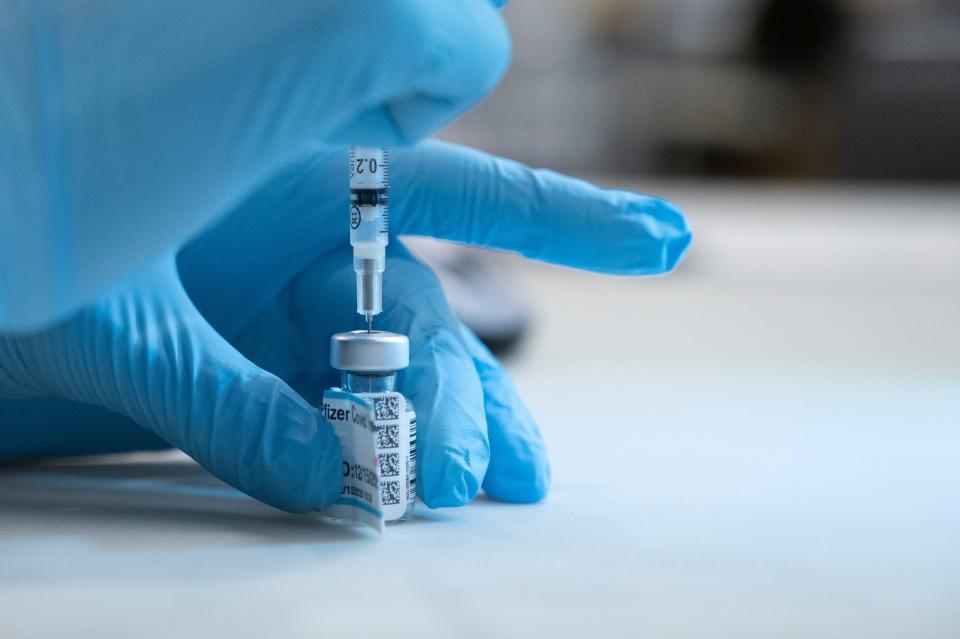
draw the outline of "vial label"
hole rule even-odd
[[[371,400],[339,390],[326,390],[323,397],[322,414],[331,425],[340,442],[343,478],[340,496],[333,506],[323,511],[323,515],[338,522],[359,523],[382,532],[385,515],[380,503],[381,481],[377,441],[379,433],[374,418],[374,405]]]
[[[359,395],[373,404],[373,419],[377,434],[376,447],[380,473],[380,504],[387,522],[398,520],[408,515],[416,494],[416,419],[411,405],[402,394],[396,392],[360,393]]]

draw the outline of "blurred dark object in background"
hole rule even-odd
[[[516,265],[503,255],[478,248],[421,237],[406,237],[403,243],[435,272],[444,290],[448,303],[460,320],[495,354],[501,357],[508,356],[527,334],[531,319],[530,307],[511,267]]]
[[[846,37],[844,26],[846,16],[836,0],[769,0],[760,6],[753,31],[753,44],[758,64],[774,71],[829,74],[842,50],[842,44]]]
[[[850,43],[851,53],[844,69],[844,80],[839,88],[844,137],[842,147],[843,173],[852,177],[960,180],[960,1],[912,0],[908,2],[880,2],[874,11],[862,11]]]
[[[528,162],[583,174],[665,174],[669,175],[960,180],[960,2],[938,0],[595,0],[523,0],[505,9],[516,42],[514,65],[494,95],[445,132],[443,136]]]

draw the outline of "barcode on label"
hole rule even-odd
[[[408,469],[408,500],[413,501],[416,497],[416,455],[417,427],[416,418],[414,414],[410,411],[409,444]]]

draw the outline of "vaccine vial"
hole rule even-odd
[[[380,499],[385,521],[391,523],[404,521],[412,517],[416,496],[416,418],[412,404],[396,390],[396,373],[409,365],[409,342],[407,336],[383,331],[359,330],[335,334],[331,337],[330,360],[332,367],[341,372],[341,389],[369,400],[374,409],[377,454],[380,470]]]

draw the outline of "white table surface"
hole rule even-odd
[[[687,209],[696,235],[689,261],[672,277],[642,280],[606,278],[536,265],[517,270],[538,309],[537,330],[511,366],[546,434],[554,466],[554,485],[547,502],[527,508],[480,500],[467,508],[430,512],[421,506],[415,520],[376,536],[270,510],[217,483],[189,461],[168,453],[0,472],[0,637],[247,637],[428,636],[955,639],[960,636],[960,190],[768,187],[661,183],[655,188]]]

